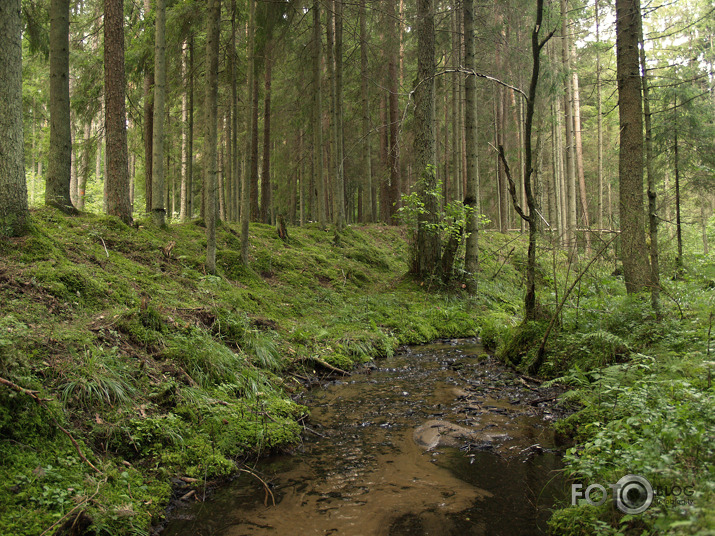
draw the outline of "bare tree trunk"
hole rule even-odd
[[[156,0],[155,23],[154,94],[153,142],[152,153],[152,219],[157,226],[161,227],[165,225],[166,208],[164,203],[165,171],[163,160],[164,156],[164,130],[166,87],[166,40],[165,36],[166,22],[166,0]]]
[[[394,0],[387,0],[387,15],[388,79],[389,125],[390,145],[388,155],[388,161],[390,172],[389,207],[389,222],[394,225],[398,223],[397,212],[401,205],[400,195],[401,191],[401,184],[398,135],[399,129],[399,104],[398,100],[399,82],[398,70],[399,60],[399,43],[398,26]]]
[[[362,222],[374,222],[376,218],[374,210],[371,157],[370,125],[369,87],[367,30],[366,9],[366,0],[360,0],[360,43],[361,65],[361,91],[362,113],[362,164],[361,169],[363,178],[361,182],[363,215]]]
[[[250,153],[252,144],[251,140],[253,136],[250,134],[252,126],[254,97],[253,99],[253,92],[255,87],[253,79],[255,75],[254,61],[255,45],[255,0],[249,0],[249,10],[247,44],[248,56],[247,67],[247,115],[246,119],[247,143],[247,153]],[[249,240],[250,198],[251,182],[248,170],[244,170],[242,178],[241,207],[241,255],[243,264],[247,267],[249,262],[248,253]]]
[[[154,80],[154,66],[148,63],[145,66],[145,71],[143,91],[144,126],[144,149],[145,157],[144,161],[145,179],[145,210],[148,215],[152,213],[152,204],[153,200],[152,196],[153,148],[153,132],[154,98],[153,92]],[[147,19],[151,11],[151,0],[144,0],[144,17]]]
[[[0,116],[0,156],[0,232],[0,236],[22,236],[28,231],[30,221],[24,163],[24,144],[22,102],[22,37],[21,0],[9,0],[0,3],[0,59],[0,102],[4,103]]]
[[[641,14],[638,0],[616,0],[617,40],[617,69],[620,127],[619,174],[620,183],[619,202],[619,212],[621,227],[621,245],[620,249],[627,293],[633,293],[648,289],[651,284],[651,270],[646,247],[644,227],[643,180],[643,130],[640,63],[638,48],[638,40]]]
[[[131,223],[132,219],[129,189],[125,99],[124,38],[124,13],[122,0],[105,0],[104,35],[105,99],[106,164],[107,172],[106,177],[107,213],[118,217],[127,224]]]
[[[337,134],[336,159],[338,173],[336,179],[337,179],[335,195],[335,202],[336,212],[334,216],[338,232],[342,231],[346,223],[345,200],[344,136],[343,127],[343,15],[343,0],[334,0],[335,10],[335,59],[336,91],[336,118],[337,122],[336,126]]]
[[[45,204],[70,213],[76,212],[71,199],[71,166],[72,150],[69,81],[69,20],[70,4],[69,0],[52,0],[50,10],[51,21],[50,26],[50,142],[45,194]]]
[[[320,13],[320,0],[314,0],[313,7],[313,93],[313,116],[312,120],[313,134],[313,180],[316,191],[317,203],[316,211],[318,221],[322,227],[326,223],[322,150],[323,152],[322,119],[322,105],[321,90],[322,84],[321,77],[321,46],[322,48]]]
[[[465,82],[465,134],[467,151],[466,155],[467,159],[466,174],[467,187],[464,202],[465,207],[469,210],[467,217],[466,229],[467,235],[465,249],[465,270],[468,274],[467,285],[468,291],[474,293],[477,289],[478,251],[478,223],[479,215],[477,211],[478,183],[477,123],[476,96],[476,76],[468,76]],[[464,33],[465,45],[465,68],[476,70],[474,32],[474,0],[462,0],[463,4]]]
[[[677,253],[676,260],[676,269],[680,272],[683,268],[683,251],[682,232],[681,209],[680,169],[679,154],[679,136],[678,113],[678,100],[676,96],[674,104],[674,149],[673,147],[674,161],[675,191],[676,225]]]
[[[603,114],[602,101],[602,74],[600,44],[600,17],[599,8],[600,0],[595,0],[595,19],[596,41],[596,81],[597,103],[597,167],[598,199],[597,225],[599,230],[599,237],[604,227],[603,213],[604,209],[603,151],[603,122],[602,118]]]
[[[560,0],[562,23],[561,27],[562,47],[562,61],[566,72],[565,83],[564,108],[565,112],[565,150],[566,156],[565,160],[566,206],[567,210],[566,227],[566,245],[569,250],[577,251],[577,235],[576,231],[577,219],[576,200],[577,196],[576,183],[574,128],[573,107],[574,99],[570,57],[570,43],[567,24],[568,18],[567,0]]]
[[[266,43],[264,48],[265,54],[265,73],[264,81],[265,85],[264,106],[264,129],[263,152],[263,162],[261,184],[261,209],[260,220],[264,223],[270,224],[273,216],[271,208],[272,203],[271,194],[270,155],[271,133],[271,89],[272,73],[273,51],[273,44],[270,38]]]
[[[576,164],[580,193],[582,216],[585,229],[585,235],[586,249],[589,254],[591,250],[590,221],[587,192],[586,187],[583,156],[583,150],[581,128],[579,80],[577,72],[574,69],[572,82],[574,99],[573,104],[574,126],[574,137]],[[571,52],[573,58],[573,48]]]
[[[91,129],[92,121],[88,120],[85,124],[84,129],[84,134],[82,158],[82,163],[78,181],[78,199],[77,206],[78,210],[83,211],[85,210],[86,193],[86,186],[89,175],[91,150],[91,139],[92,131]]]
[[[418,224],[415,263],[412,271],[422,277],[433,275],[439,270],[441,258],[441,248],[440,237],[427,226],[438,221],[437,199],[428,193],[436,188],[435,159],[436,140],[435,135],[435,47],[434,0],[417,0],[418,69],[417,73],[417,86],[414,91],[415,99],[415,137],[414,141],[416,166],[420,175],[420,195],[427,213],[419,215]]]
[[[207,237],[207,250],[205,266],[207,272],[212,274],[216,273],[216,241],[217,153],[218,105],[218,84],[221,4],[220,0],[210,0],[208,14],[207,28],[206,91],[206,132],[204,152],[206,156],[205,174],[206,178],[206,208],[205,206]]]
[[[188,162],[191,157],[188,150],[188,91],[185,86],[181,96],[181,176],[180,199],[180,213],[179,218],[181,222],[188,222],[190,218],[188,211]],[[187,63],[188,47],[186,39],[182,44],[181,61],[181,76],[182,84],[186,84],[187,76]]]

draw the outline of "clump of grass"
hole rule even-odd
[[[75,361],[75,365],[65,372],[65,379],[59,383],[58,390],[61,394],[63,403],[71,407],[77,407],[88,410],[94,407],[104,407],[118,404],[131,405],[136,391],[126,369],[117,356],[117,348],[92,347],[86,349],[82,358]]]

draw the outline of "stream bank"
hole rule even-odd
[[[451,340],[415,347],[403,347],[396,355],[365,368],[348,377],[337,379],[302,395],[298,401],[312,409],[301,444],[291,454],[274,456],[261,461],[208,500],[174,512],[164,534],[172,536],[232,536],[254,534],[344,534],[348,535],[479,534],[543,534],[551,506],[563,495],[557,440],[549,424],[561,416],[550,403],[557,393],[540,389],[487,355],[475,339]]]

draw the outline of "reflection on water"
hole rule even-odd
[[[164,532],[171,536],[304,535],[520,535],[543,534],[549,508],[561,493],[560,458],[548,450],[552,445],[552,436],[531,407],[519,404],[518,390],[504,389],[503,369],[476,356],[483,351],[474,341],[454,341],[407,349],[390,359],[379,362],[380,367],[369,374],[360,374],[315,390],[302,402],[311,407],[310,432],[294,455],[277,456],[260,461],[254,469],[271,487],[277,506],[273,506],[258,478],[245,474],[215,494],[209,502],[196,504],[177,515]],[[461,431],[452,437],[437,434],[426,442],[417,437],[420,426],[434,433],[434,421]]]

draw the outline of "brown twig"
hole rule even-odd
[[[272,501],[273,506],[276,506],[275,498],[267,483],[260,477],[255,473],[247,469],[241,468],[240,467],[239,471],[247,473],[251,475],[257,479],[263,484],[265,492],[264,506],[269,506],[267,505],[269,494]]]
[[[45,404],[45,402],[52,400],[38,397],[38,392],[26,389],[10,381],[0,377],[0,384],[4,385],[18,392],[28,396],[48,411],[51,419],[57,428],[61,430],[70,440],[75,448],[80,458],[89,466],[94,470],[101,475],[104,474],[88,460],[84,455],[79,445],[70,432],[59,424]]]

